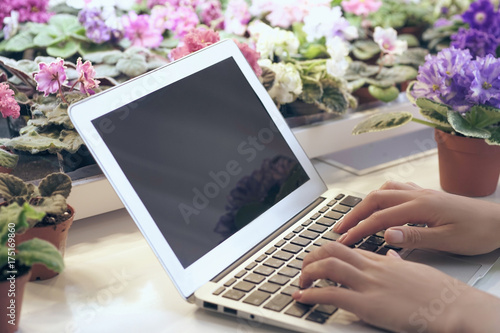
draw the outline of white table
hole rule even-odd
[[[184,301],[176,290],[127,212],[124,209],[76,221],[70,230],[65,258],[66,268],[61,275],[47,281],[28,283],[21,316],[21,332],[53,333],[66,332],[124,332],[268,332],[286,332],[277,328],[206,312]],[[439,181],[437,171],[437,155],[432,155],[418,160],[414,160],[364,176],[356,176],[316,160],[315,165],[329,187],[339,187],[366,193],[378,187],[389,179],[415,182],[424,187],[439,189]],[[476,286],[481,289],[500,297],[500,266],[498,263]],[[484,199],[500,202],[500,189],[494,194]]]

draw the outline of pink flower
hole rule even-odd
[[[149,15],[144,14],[138,15],[132,11],[128,15],[124,15],[122,19],[125,37],[132,41],[132,46],[138,46],[154,48],[159,46],[163,39],[162,30],[155,27]]]
[[[96,73],[92,65],[88,60],[83,63],[80,57],[77,60],[76,70],[79,76],[79,77],[76,83],[80,83],[80,91],[83,93],[89,94],[91,95],[95,93],[93,89],[98,87],[99,81],[94,79]]]
[[[375,12],[379,9],[383,2],[379,0],[351,0],[345,1],[345,0],[341,2],[344,11],[357,15],[361,15],[366,16],[371,13]]]
[[[223,29],[224,27],[223,15],[222,10],[222,6],[219,0],[209,0],[200,4],[201,13],[200,13],[201,21],[206,25],[216,29]]]
[[[19,117],[20,113],[20,107],[14,98],[14,91],[10,89],[8,83],[0,83],[0,112],[4,118],[10,116],[14,119]]]
[[[228,4],[226,9],[225,16],[224,27],[225,25],[225,31],[229,33],[233,33],[237,35],[243,35],[246,31],[246,27],[251,18],[247,2],[244,0],[231,0]]]
[[[64,60],[60,58],[49,64],[43,63],[43,62],[39,64],[39,72],[33,77],[37,83],[37,90],[44,92],[44,96],[47,96],[51,93],[57,93],[60,89],[61,86],[67,83],[67,79],[65,71]]]
[[[250,46],[244,43],[241,43],[236,40],[233,41],[237,44],[237,45],[257,76],[259,76],[262,74],[262,70],[258,63],[258,61],[260,58],[260,53],[251,48]]]
[[[374,41],[378,44],[383,53],[386,53],[392,55],[400,55],[407,50],[407,41],[397,40],[397,32],[392,28],[388,28],[384,29],[380,27],[376,27],[374,33],[373,37]]]
[[[165,24],[165,28],[173,32],[174,37],[181,39],[190,31],[196,27],[200,23],[198,16],[193,8],[189,6],[180,6],[172,10]]]
[[[201,28],[197,28],[190,31],[184,38],[183,43],[176,48],[171,51],[170,56],[171,59],[176,60],[186,55],[199,50],[207,46],[214,44],[220,40],[219,34],[213,30],[209,29]]]

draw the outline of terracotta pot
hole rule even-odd
[[[74,209],[68,204],[68,209],[70,210],[71,214],[70,218],[63,222],[55,225],[36,226],[27,230],[25,233],[16,235],[16,243],[23,242],[35,238],[39,238],[47,241],[53,244],[61,253],[64,256],[66,246],[66,242],[69,229],[73,222],[74,218]],[[57,275],[58,273],[45,267],[43,264],[34,264],[32,267],[32,271],[30,281],[43,280],[49,279]]]
[[[362,87],[358,89],[354,91],[353,91],[352,95],[356,97],[358,101],[358,104],[361,105],[370,103],[379,102],[380,101],[369,92],[368,87]]]
[[[493,145],[489,145],[482,139],[469,138],[449,134],[435,129],[435,139],[437,143],[439,164],[440,179],[440,183],[443,190],[450,193],[473,197],[480,197],[489,195],[495,192],[497,187],[500,173],[500,146]]]
[[[19,325],[24,293],[25,287],[30,277],[31,272],[29,269],[19,273],[13,280],[2,280],[0,283],[0,309],[2,309],[1,314],[2,319],[0,321],[0,332],[5,333],[12,333],[17,330]],[[12,286],[11,281],[14,281],[14,286]],[[11,290],[15,289],[14,294]]]
[[[0,173],[5,173],[9,174],[12,173],[13,169],[9,168],[6,168],[2,166],[0,166]]]

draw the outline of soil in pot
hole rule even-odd
[[[68,205],[68,210],[64,215],[58,216],[47,216],[33,227],[22,234],[16,235],[16,242],[20,243],[35,238],[39,238],[47,241],[51,243],[60,251],[63,256],[65,251],[68,232],[74,220],[74,209]],[[58,273],[45,267],[43,264],[34,264],[32,267],[32,271],[30,281],[45,280],[56,276]]]
[[[11,274],[0,282],[0,309],[2,309],[2,318],[0,321],[0,332],[5,333],[14,333],[18,329],[25,288],[26,284],[29,280],[31,272],[29,267],[25,266],[19,266],[18,264],[16,271],[18,273]]]

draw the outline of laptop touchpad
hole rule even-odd
[[[430,252],[423,250],[415,249],[404,259],[410,261],[425,264],[433,267],[463,282],[467,283],[483,265],[453,257],[453,256],[436,252]]]

